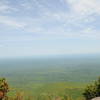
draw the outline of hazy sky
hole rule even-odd
[[[63,54],[75,54],[100,53],[100,0],[0,0],[0,57],[8,57],[25,56],[42,55]]]

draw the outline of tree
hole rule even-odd
[[[93,98],[100,96],[100,76],[97,81],[96,81],[92,84],[87,86],[83,93],[83,97],[84,96],[86,100],[91,100]]]
[[[6,98],[6,95],[9,90],[8,83],[7,83],[5,78],[0,78],[0,100],[2,100],[5,96]]]

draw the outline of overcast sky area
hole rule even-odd
[[[47,55],[69,54],[89,54],[100,53],[100,0],[0,0],[0,57],[18,57],[22,56],[22,57],[26,56]]]

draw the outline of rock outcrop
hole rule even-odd
[[[92,100],[100,100],[100,97],[95,97],[97,98],[93,98]]]

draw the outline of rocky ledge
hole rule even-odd
[[[100,100],[100,97],[95,97],[97,98],[93,98],[92,100]]]

